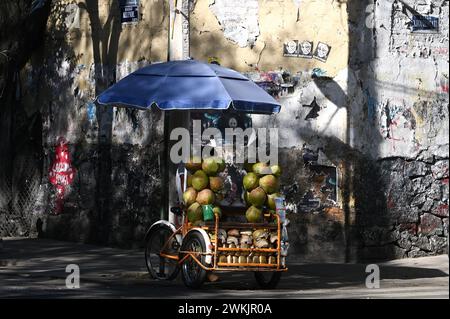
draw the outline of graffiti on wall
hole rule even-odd
[[[57,145],[55,151],[55,159],[51,166],[49,173],[49,180],[51,184],[55,186],[56,190],[56,197],[55,214],[61,214],[63,207],[63,203],[67,188],[67,187],[71,185],[73,181],[75,173],[75,169],[72,167],[71,160],[69,154],[69,149],[66,141],[63,137],[59,137]]]
[[[325,209],[331,207],[336,207],[338,200],[338,171],[337,167],[332,165],[324,156],[320,148],[315,151],[305,146],[302,150],[302,157],[304,165],[302,169],[302,194],[300,200],[297,204],[297,208],[301,212],[311,212]]]
[[[305,119],[306,120],[316,119],[319,115],[319,111],[322,109],[318,103],[317,104],[317,99],[315,96],[314,99],[310,104],[303,105],[303,107],[311,108],[311,110],[308,114]]]
[[[337,205],[337,168],[332,166],[314,165],[310,165],[305,169],[305,173],[309,175],[308,178],[309,188],[307,188],[298,206],[301,212],[310,212],[314,210],[322,209],[328,207],[333,207]]]
[[[440,93],[444,94],[448,94],[449,92],[449,78],[448,74],[441,74],[439,86],[440,86]]]
[[[87,104],[87,117],[92,126],[96,119],[96,105],[92,101]]]
[[[294,89],[297,84],[299,79],[297,76],[293,76],[289,73],[284,71],[272,71],[268,72],[254,72],[246,74],[246,76],[271,95],[275,98],[278,98],[287,94],[293,93]]]

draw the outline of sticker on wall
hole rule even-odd
[[[139,0],[120,0],[121,22],[123,24],[137,23],[139,20]]]
[[[326,62],[330,54],[331,48],[331,46],[321,42],[319,42],[317,47],[314,53],[314,58],[322,62]]]
[[[87,106],[87,117],[89,121],[91,124],[92,125],[96,119],[96,106],[93,102],[89,102]]]
[[[49,173],[49,180],[51,184],[55,186],[57,192],[56,197],[55,214],[61,214],[63,207],[63,203],[67,187],[72,184],[75,174],[75,170],[72,166],[69,154],[69,149],[66,140],[62,137],[58,137],[58,143],[55,150],[55,159],[51,166]]]
[[[312,59],[313,57],[313,42],[311,41],[302,41],[299,45],[299,52],[298,56],[302,58]]]
[[[296,40],[291,40],[284,43],[284,56],[287,57],[298,57],[298,41]]]

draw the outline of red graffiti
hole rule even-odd
[[[437,214],[435,215],[446,217],[444,216],[448,216],[449,205],[445,204],[440,204],[442,205],[438,206],[437,210]]]
[[[392,198],[390,194],[389,193],[387,204],[387,208],[390,209],[394,208],[395,207],[395,203]]]
[[[55,213],[58,214],[62,212],[64,196],[66,191],[66,187],[72,183],[74,178],[75,173],[75,169],[72,167],[71,162],[69,155],[69,151],[67,143],[64,138],[58,138],[58,145],[56,146],[55,155],[56,153],[55,159],[50,169],[49,174],[49,179],[50,183],[56,187],[57,193]]]

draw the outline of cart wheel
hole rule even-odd
[[[178,256],[179,245],[176,238],[172,237],[169,242],[167,242],[174,232],[168,226],[160,225],[150,234],[146,244],[145,257],[147,269],[152,277],[153,278],[161,280],[171,280],[175,279],[179,271],[178,260],[166,258],[159,255],[162,252],[169,255]],[[163,247],[165,251],[162,251]]]
[[[206,279],[207,272],[192,258],[188,257],[183,263],[181,267],[182,271],[182,275],[183,281],[186,286],[190,288],[196,289],[200,288]],[[206,252],[206,244],[201,234],[195,231],[188,234],[183,240],[181,251]],[[202,264],[205,265],[205,255],[196,255],[196,258],[201,261]],[[182,259],[186,254],[181,254],[179,259]]]
[[[275,289],[279,282],[281,278],[281,272],[254,272],[255,278],[259,286],[264,289]]]

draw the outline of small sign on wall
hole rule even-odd
[[[418,15],[414,15],[411,21],[412,32],[419,33],[434,33],[439,32],[439,19],[438,17],[430,16]]]
[[[139,0],[120,0],[121,22],[122,24],[137,23],[139,20]]]

